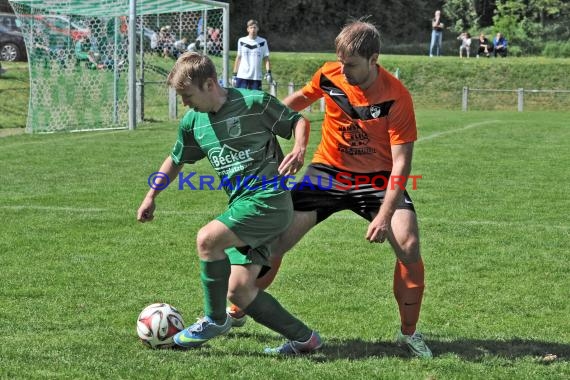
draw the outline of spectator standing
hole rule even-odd
[[[442,52],[442,40],[444,24],[441,21],[441,11],[436,9],[434,16],[432,20],[432,31],[430,47],[430,57],[436,56],[440,56]]]
[[[258,35],[259,26],[257,20],[249,20],[247,23],[247,29],[248,35],[244,37],[238,38],[237,55],[233,70],[232,85],[235,87],[241,88],[261,90],[262,78],[262,63],[264,63],[266,71],[265,78],[271,85],[273,81],[271,74],[271,66],[269,56],[269,50],[267,40]]]
[[[494,48],[494,56],[500,55],[502,57],[506,57],[507,55],[507,42],[506,38],[501,34],[503,33],[498,32],[495,37],[493,42]]]

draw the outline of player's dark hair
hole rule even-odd
[[[338,35],[335,40],[336,52],[339,57],[343,57],[357,55],[368,59],[374,54],[380,54],[380,34],[377,28],[372,23],[361,20],[350,22],[345,26]]]
[[[186,52],[179,57],[167,78],[167,85],[172,87],[176,90],[183,90],[188,84],[192,84],[200,88],[201,88],[208,78],[213,78],[217,83],[217,75],[215,66],[209,57],[197,52]]]

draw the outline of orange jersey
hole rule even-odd
[[[338,61],[324,64],[315,74],[310,82],[301,91],[310,100],[315,101],[324,96],[326,104],[326,112],[322,127],[321,141],[314,155],[312,163],[320,163],[356,173],[367,173],[392,170],[391,146],[415,141],[417,137],[416,123],[411,95],[401,82],[378,65],[378,76],[374,84],[364,91],[360,87],[349,85],[341,71],[341,65]]]

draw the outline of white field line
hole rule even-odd
[[[502,227],[528,229],[526,228],[535,229],[553,229],[565,231],[570,231],[570,225],[533,224],[531,224],[524,222],[499,221],[487,220],[459,220],[439,219],[427,217],[419,217],[419,223],[423,222],[445,224],[471,226],[479,225],[483,226]],[[337,213],[329,218],[345,219],[356,220],[362,220],[364,224],[367,221],[360,216],[349,212]]]
[[[430,223],[449,224],[458,225],[473,226],[478,225],[483,226],[502,227],[528,229],[552,229],[564,231],[570,231],[570,225],[532,224],[524,222],[497,221],[489,220],[458,220],[438,219],[426,217],[421,217],[420,222],[424,221]],[[83,208],[60,206],[9,205],[0,205],[0,209],[20,211],[18,210],[29,210],[51,212],[78,213],[122,213],[135,215],[136,210],[127,210],[99,208]],[[179,215],[188,217],[195,216],[203,217],[204,216],[211,216],[213,212],[197,212],[190,210],[185,211],[179,210],[157,210],[155,216],[166,215]],[[362,220],[363,224],[367,222],[358,215],[347,212],[343,212],[332,215],[331,218],[338,219]]]
[[[81,208],[61,206],[48,206],[26,205],[1,205],[0,209],[13,210],[19,211],[20,210],[33,210],[37,211],[60,212],[83,213],[93,213],[108,212],[110,209],[98,208]]]
[[[479,127],[490,124],[502,122],[499,120],[488,120],[485,121],[469,124],[461,128],[454,129],[446,131],[439,132],[417,139],[416,143],[425,141],[440,137],[446,135],[450,134],[464,131],[470,129]]]
[[[105,208],[85,208],[79,207],[57,206],[20,205],[0,205],[0,209],[17,211],[24,210],[70,213],[116,213],[114,214],[122,213],[135,215],[137,210],[136,209],[128,210]],[[209,212],[197,212],[190,209],[186,211],[180,210],[156,210],[157,215],[163,214],[168,215],[180,215],[189,216],[193,215],[202,216],[208,216],[213,214]]]

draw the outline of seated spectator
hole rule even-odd
[[[150,38],[150,45],[151,51],[152,53],[160,51],[158,50],[159,34],[155,31],[154,30]]]
[[[182,54],[187,51],[188,38],[187,37],[183,37],[183,38],[174,42],[173,47],[173,51],[172,53],[174,58],[176,59]]]
[[[457,39],[461,41],[461,44],[459,48],[459,54],[460,58],[463,58],[464,54],[468,59],[470,55],[471,38],[470,34],[467,32],[465,32],[460,34],[457,38]]]
[[[217,28],[208,27],[209,44],[208,47],[209,53],[215,55],[221,55],[222,48],[221,29]]]
[[[486,36],[482,33],[481,33],[478,40],[479,44],[478,50],[477,57],[482,56],[490,57],[490,55],[493,50],[493,46]]]
[[[175,38],[170,31],[170,26],[167,25],[161,28],[158,37],[158,44],[157,44],[159,52],[163,54],[164,58],[173,56]]]
[[[98,58],[98,63],[99,61],[103,67],[97,67],[100,68],[111,70],[115,68],[115,53],[114,44],[107,44],[101,52]],[[117,56],[117,62],[116,66],[118,70],[122,70],[127,62],[127,56]]]
[[[201,51],[203,50],[204,42],[205,39],[203,34],[200,34],[196,39],[196,40],[188,45],[187,48],[188,51],[197,52]]]
[[[503,35],[499,32],[494,39],[493,43],[494,47],[494,56],[500,55],[502,57],[506,57],[507,55],[507,41]]]
[[[222,48],[221,31],[217,28],[207,27],[207,40],[203,33],[199,34],[195,41],[189,44],[187,48],[188,51],[196,51],[200,52],[204,51],[208,54],[214,55],[221,56]]]
[[[103,64],[100,63],[100,55],[92,49],[90,39],[89,41],[89,36],[85,35],[78,40],[75,44],[75,57],[78,63],[85,62],[87,67],[91,69],[103,68]]]

